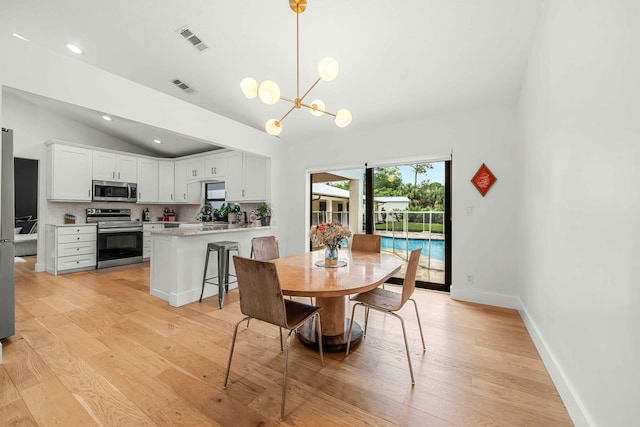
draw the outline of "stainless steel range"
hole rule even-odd
[[[131,220],[131,209],[107,209],[87,208],[86,213],[87,223],[97,223],[97,268],[101,268],[143,262],[143,226],[141,222]]]

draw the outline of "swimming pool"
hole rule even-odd
[[[429,239],[419,239],[411,238],[407,239],[401,238],[393,238],[385,236],[382,236],[381,241],[381,247],[385,249],[407,250],[407,241],[409,251],[420,248],[422,248],[421,256],[429,256]],[[431,250],[430,255],[432,259],[444,261],[445,258],[444,253],[444,240],[431,240]]]

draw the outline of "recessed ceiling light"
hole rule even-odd
[[[104,115],[103,114],[102,118],[107,121],[111,121],[113,120],[110,116]]]
[[[12,35],[17,38],[22,40],[25,41],[29,42],[29,40],[28,39],[24,37],[19,34],[15,33],[12,34]]]
[[[74,44],[70,43],[69,43],[65,46],[72,52],[81,55],[85,52],[84,51]]]
[[[162,142],[161,140],[157,139],[153,139],[153,142],[159,144],[163,143]]]

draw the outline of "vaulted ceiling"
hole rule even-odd
[[[346,129],[337,128],[330,116],[314,117],[303,109],[293,111],[283,122],[282,140],[293,141],[308,135],[320,136],[360,130],[392,123],[419,119],[443,112],[517,100],[540,8],[540,0],[408,0],[404,1],[308,0],[307,10],[300,16],[300,89],[303,93],[315,79],[318,61],[325,56],[334,56],[340,64],[340,75],[332,82],[321,81],[305,100],[322,99],[330,112],[346,107],[353,113],[353,122]],[[115,0],[105,1],[69,0],[0,1],[0,26],[3,38],[18,33],[33,43],[77,59],[261,130],[268,119],[281,117],[291,105],[281,101],[274,105],[266,105],[256,99],[246,99],[238,87],[241,79],[250,75],[259,81],[270,79],[279,83],[284,96],[295,98],[296,64],[295,17],[286,0],[188,0]],[[185,25],[209,47],[202,52],[195,48],[178,33]],[[64,47],[69,41],[76,44],[86,52],[78,57]],[[171,82],[177,78],[195,90],[187,94]]]

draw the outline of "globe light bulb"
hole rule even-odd
[[[352,115],[350,111],[346,109],[339,109],[336,114],[335,120],[334,120],[337,126],[341,128],[343,128],[350,124],[352,120]]]
[[[258,96],[258,83],[254,78],[248,77],[242,80],[240,84],[241,89],[245,97],[249,99],[252,99]]]
[[[322,112],[325,110],[325,104],[320,100],[315,100],[310,103],[312,108],[309,109],[310,113],[314,116],[321,116],[325,113]],[[314,109],[315,106],[315,111]]]
[[[280,98],[280,89],[277,83],[271,80],[265,80],[259,85],[258,90],[258,95],[261,100],[266,104],[271,105],[276,103]]]
[[[265,127],[266,131],[269,135],[277,136],[280,135],[281,131],[282,131],[282,127],[279,121],[275,119],[272,119],[267,122]]]
[[[318,69],[318,74],[322,79],[326,81],[330,81],[334,80],[337,76],[339,72],[339,66],[337,62],[334,58],[330,57],[325,57],[319,62]]]

